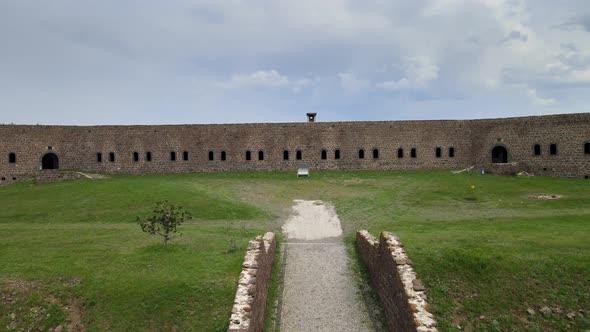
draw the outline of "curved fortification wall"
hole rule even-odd
[[[511,174],[518,171],[526,171],[541,175],[588,177],[590,173],[590,113],[542,116],[498,119],[468,120],[346,122],[261,123],[257,124],[169,125],[141,126],[54,126],[32,125],[0,125],[0,183],[11,182],[15,178],[31,175],[43,168],[73,169],[98,172],[131,174],[252,170],[260,171],[279,170],[293,170],[305,163],[313,170],[388,170],[444,168],[476,166],[497,173]]]

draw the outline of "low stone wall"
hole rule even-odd
[[[22,180],[22,177],[20,176],[3,176],[1,177],[0,178],[0,185],[6,185],[14,183],[20,180]]]
[[[403,246],[396,236],[388,232],[382,232],[379,241],[365,230],[361,230],[357,232],[356,242],[360,255],[371,276],[371,282],[379,297],[384,310],[385,317],[390,331],[404,331],[433,332],[437,331],[437,324],[429,310],[430,306],[426,301],[426,295],[424,287],[420,280],[416,279],[416,275],[412,267],[412,262],[404,251]]]
[[[522,165],[519,165],[519,163],[513,162],[514,163],[491,164],[484,168],[487,174],[488,173],[501,175],[516,176],[519,172],[524,171],[528,171],[530,170]]]
[[[274,233],[268,232],[263,236],[257,236],[255,240],[249,241],[243,263],[229,324],[228,332],[241,332],[262,331],[264,326],[265,310],[267,299],[271,271],[276,248],[276,242]]]
[[[77,172],[51,171],[46,171],[40,171],[33,175],[34,180],[38,183],[55,182],[63,181],[67,180],[88,178],[81,173]]]
[[[39,171],[29,174],[23,174],[18,176],[6,177],[0,177],[0,185],[6,185],[14,183],[18,181],[29,180],[33,180],[38,183],[55,182],[74,179],[87,178],[82,173],[78,172],[65,171],[53,170],[42,170],[44,171]]]

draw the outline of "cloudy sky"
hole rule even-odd
[[[482,118],[590,111],[590,6],[587,0],[398,0],[235,0],[101,1],[57,0],[46,1],[2,0],[0,4],[0,123],[88,124],[217,123],[305,121],[305,112],[319,112],[318,121]]]

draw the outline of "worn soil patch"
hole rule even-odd
[[[68,332],[79,332],[84,331],[84,325],[82,324],[83,308],[80,299],[71,299],[69,303],[65,308],[69,312],[68,319]]]
[[[111,178],[108,176],[103,174],[95,173],[77,172],[76,173],[81,175],[86,178],[91,179],[106,179]]]
[[[76,298],[71,298],[66,300],[56,297],[50,293],[48,285],[39,282],[19,280],[7,280],[2,283],[0,290],[0,300],[1,308],[8,312],[8,321],[5,327],[9,330],[45,330],[52,332],[83,332],[85,328],[82,322],[83,312],[84,307],[81,300]],[[48,322],[47,319],[52,319],[51,314],[56,312],[51,309],[54,308],[62,313],[57,315],[66,318],[58,324],[47,327]],[[80,279],[59,279],[64,287],[73,287],[80,283]],[[41,327],[46,325],[45,329]]]
[[[559,194],[534,194],[528,196],[529,198],[543,200],[554,200],[563,198],[563,196]]]
[[[292,213],[282,228],[287,239],[294,240],[302,240],[307,241],[333,237],[337,237],[342,235],[342,230],[340,222],[336,214],[335,208],[331,205],[318,201],[313,201],[295,200]]]

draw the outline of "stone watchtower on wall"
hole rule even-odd
[[[317,114],[318,113],[308,113],[306,114],[308,118],[308,122],[315,122],[315,118]]]

